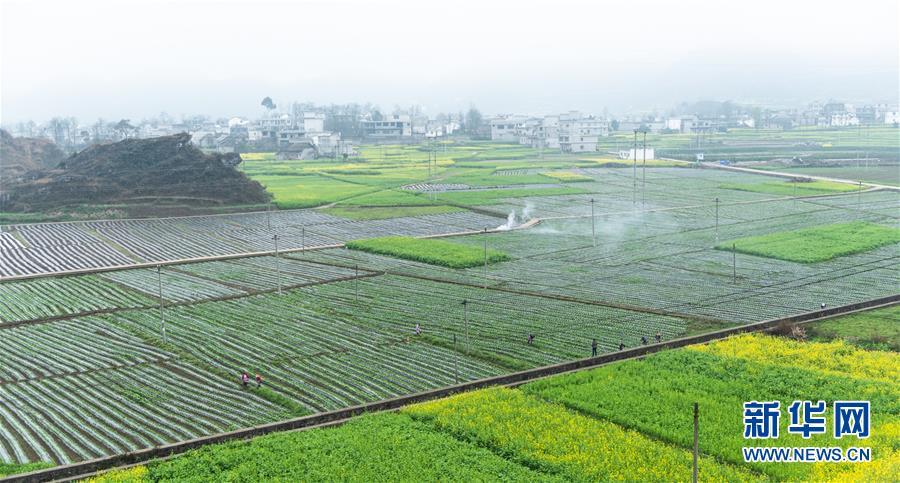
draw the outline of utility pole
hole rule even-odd
[[[454,354],[455,352],[454,368],[455,380],[456,384],[459,384],[459,373],[458,369],[459,353],[457,347],[457,338],[455,332],[453,335]]]
[[[693,423],[694,427],[693,438],[693,464],[692,483],[698,483],[698,464],[699,442],[699,415],[698,404],[695,401],[693,411]]]
[[[467,309],[468,303],[467,299],[464,299],[462,303],[464,310],[464,317],[465,339],[465,343],[467,355],[469,352],[470,347],[469,342],[468,319],[468,313]]]
[[[646,128],[643,132],[643,152],[642,175],[642,207],[645,203],[645,192],[646,170],[646,136],[647,132]]]
[[[305,254],[305,226],[301,226],[301,252]]]
[[[282,287],[280,271],[280,260],[278,244],[278,234],[275,234],[273,237],[275,248],[275,262],[277,285],[277,293],[280,295],[282,292]]]
[[[356,302],[358,305],[359,299],[359,268],[357,263],[355,266],[355,294]]]
[[[594,205],[595,201],[592,197],[590,200],[591,211],[592,239],[593,246],[596,246],[595,223],[594,209]]]
[[[719,204],[720,200],[717,196],[715,199],[715,240],[717,244],[719,240],[719,233],[718,229],[719,223]]]
[[[732,251],[733,255],[733,283],[736,284],[736,243],[733,243],[733,247]]]
[[[270,216],[271,206],[271,202],[268,202],[267,205],[266,216],[267,228],[270,232],[271,230]]]
[[[637,204],[636,203],[636,157],[637,141],[637,137],[638,129],[634,130],[633,146],[632,150],[633,166],[633,205]]]
[[[163,343],[167,343],[166,324],[164,313],[164,302],[162,290],[161,275],[161,264],[156,266],[157,271],[158,285],[159,311],[160,315],[161,329]]]
[[[858,207],[861,206],[861,195],[863,187],[863,184],[861,180],[857,183],[859,183],[858,196]]]
[[[483,229],[484,233],[484,253],[483,276],[483,288],[486,288],[487,282],[487,274],[486,276],[488,260],[487,251],[487,229],[486,227]]]

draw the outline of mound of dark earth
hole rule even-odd
[[[87,204],[95,205],[125,203],[175,203],[200,206],[266,203],[270,196],[259,183],[248,178],[234,167],[240,163],[240,155],[233,153],[207,155],[191,144],[189,133],[175,135],[146,139],[128,139],[116,143],[92,146],[63,160],[53,169],[29,172],[25,177],[9,186],[9,196],[4,208],[10,211],[36,211]]]
[[[54,167],[66,156],[53,142],[45,139],[35,138],[13,137],[7,130],[0,129],[0,179],[13,179],[18,178],[30,171]]]

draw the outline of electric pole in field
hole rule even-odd
[[[464,315],[465,345],[465,349],[468,355],[470,347],[469,342],[468,317],[468,309],[467,311],[468,302],[465,298],[462,302],[464,309]]]
[[[631,154],[633,159],[633,205],[637,204],[636,203],[636,187],[637,183],[636,174],[636,161],[637,141],[637,137],[638,129],[634,129],[633,145]]]
[[[301,226],[301,252],[305,254],[305,226]]]
[[[486,288],[487,282],[487,266],[488,262],[487,247],[487,230],[486,226],[483,230],[484,242],[484,252],[483,275],[483,288]]]
[[[733,257],[733,283],[737,284],[736,283],[736,243],[733,243],[733,247],[732,251]]]
[[[163,343],[167,343],[166,324],[164,312],[164,302],[162,290],[161,275],[161,264],[156,266],[157,271],[158,285],[159,311],[160,315],[161,331]]]
[[[271,206],[271,202],[268,202],[267,205],[266,216],[267,228],[270,232],[271,230],[270,216]]]
[[[646,128],[643,132],[643,151],[642,174],[642,207],[645,203],[645,192],[646,170],[646,148],[647,150],[646,137],[647,132]]]
[[[591,213],[592,238],[592,242],[593,246],[596,246],[595,222],[594,210],[594,206],[595,200],[592,198],[590,199]]]
[[[275,262],[277,285],[277,293],[280,295],[282,292],[282,287],[280,271],[280,260],[278,242],[278,234],[275,234],[273,237],[275,249]]]
[[[699,444],[699,414],[698,403],[695,402],[693,409],[693,462],[692,483],[698,483],[698,466]]]
[[[715,240],[717,244],[719,240],[719,204],[720,200],[717,196],[715,199]]]
[[[356,302],[358,305],[359,299],[359,267],[357,263],[355,266],[355,294]]]
[[[454,365],[455,383],[458,384],[459,382],[459,374],[458,367],[459,355],[457,347],[457,337],[455,333],[453,335],[453,342],[455,357],[454,361]]]

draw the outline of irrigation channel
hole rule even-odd
[[[322,413],[237,430],[106,457],[51,468],[7,477],[0,480],[6,482],[70,481],[88,477],[107,470],[132,466],[156,459],[172,457],[190,450],[209,445],[259,436],[275,432],[293,430],[304,430],[342,424],[357,416],[368,413],[395,410],[407,405],[445,397],[456,393],[496,386],[507,386],[512,387],[549,376],[586,369],[624,360],[640,358],[656,352],[709,342],[746,332],[770,331],[786,324],[803,324],[872,309],[900,304],[900,293],[886,297],[769,320],[681,338],[605,354],[595,357],[576,360],[478,380],[437,389]]]

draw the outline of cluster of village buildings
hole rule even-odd
[[[453,135],[462,132],[472,138],[524,144],[537,148],[567,152],[596,152],[600,138],[615,132],[709,133],[734,128],[790,129],[803,126],[838,127],[900,123],[897,107],[880,104],[857,106],[840,102],[811,103],[805,108],[773,110],[744,107],[713,115],[683,114],[666,116],[644,115],[619,117],[597,116],[576,111],[537,117],[511,114],[477,119],[477,124],[469,117],[459,114],[440,115],[433,119],[419,112],[382,114],[376,110],[362,110],[349,114],[315,108],[301,109],[293,108],[287,113],[269,110],[255,119],[237,117],[215,120],[199,116],[178,121],[165,116],[132,125],[129,121],[107,122],[99,121],[89,126],[82,126],[73,118],[55,118],[46,124],[22,123],[10,127],[14,136],[47,137],[70,151],[95,143],[115,141],[130,137],[143,138],[188,132],[196,146],[208,152],[274,151],[283,159],[353,156],[355,143],[384,141],[399,142],[414,142]]]

